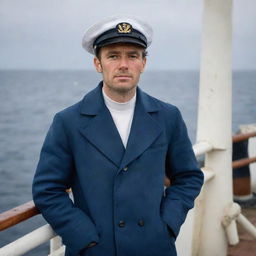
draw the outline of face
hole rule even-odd
[[[94,63],[97,71],[103,73],[103,85],[105,92],[120,94],[124,94],[133,91],[135,92],[140,76],[144,69],[146,63],[146,59],[143,55],[143,49],[135,45],[131,44],[114,44],[102,47],[99,54],[99,58],[94,57]]]

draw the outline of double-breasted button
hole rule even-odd
[[[139,226],[142,227],[145,225],[144,221],[143,220],[139,220],[138,223]]]
[[[120,220],[118,224],[118,226],[122,228],[123,227],[125,227],[125,222],[122,220]]]
[[[127,166],[123,168],[123,171],[128,171],[128,167]]]

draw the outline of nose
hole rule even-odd
[[[127,58],[123,57],[121,59],[120,57],[120,62],[119,69],[122,70],[127,70],[128,68],[128,62]]]

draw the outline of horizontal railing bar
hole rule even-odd
[[[197,144],[193,145],[193,149],[196,156],[199,156],[204,154],[213,150],[213,145],[208,142],[204,141],[200,141],[202,142],[198,142]]]
[[[246,166],[252,163],[256,162],[256,157],[251,157],[253,158],[245,158],[234,161],[233,160],[232,167],[233,169],[238,168],[242,168],[240,167]]]
[[[250,132],[252,133],[241,134],[237,134],[232,136],[232,139],[234,143],[249,139],[249,138],[254,137],[256,137],[256,132]]]
[[[35,206],[33,201],[29,201],[29,202],[4,212],[0,214],[0,231],[4,230],[19,223],[32,217],[38,214],[39,214],[39,212]]]
[[[13,242],[8,244],[0,249],[0,255],[9,256],[9,255],[13,256],[17,256],[22,255],[28,252],[42,244],[48,241],[52,238],[56,236],[55,232],[52,229],[49,224],[47,224],[37,229],[18,239]]]

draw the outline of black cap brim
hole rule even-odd
[[[101,48],[101,47],[113,44],[122,43],[127,43],[134,44],[140,46],[144,48],[148,47],[147,46],[144,42],[136,38],[126,37],[118,37],[114,38],[110,38],[98,43],[96,46],[97,49]]]

